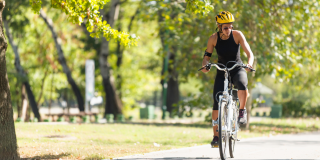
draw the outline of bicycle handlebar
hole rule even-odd
[[[208,64],[198,70],[199,71],[205,68],[208,70],[213,66],[215,66],[218,70],[225,71],[227,69],[229,71],[233,69],[237,66],[244,67],[242,68],[247,68],[251,70],[252,73],[252,71],[256,71],[255,69],[248,67],[247,66],[243,64],[237,63],[233,66],[230,68],[228,68],[222,64],[218,63],[216,64],[212,63],[208,63]],[[225,67],[226,68],[221,68],[217,65],[221,65]]]

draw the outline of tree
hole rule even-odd
[[[119,97],[116,92],[114,84],[112,81],[112,76],[110,72],[110,66],[108,62],[108,57],[110,53],[109,48],[109,42],[104,38],[102,38],[100,51],[99,56],[99,60],[100,70],[103,80],[104,92],[105,90],[106,95],[105,114],[112,114],[116,115],[114,116],[116,119],[117,114],[121,114],[122,112],[122,103]],[[105,21],[106,19],[112,28],[116,20],[115,16],[116,12],[116,7],[118,7],[120,1],[118,0],[112,0],[110,6],[109,12],[108,13],[106,17],[105,15]]]
[[[1,145],[0,148],[0,154],[3,159],[19,159],[19,155],[17,151],[17,144],[14,124],[13,117],[13,111],[11,103],[11,100],[10,89],[7,76],[6,63],[6,55],[5,55],[7,48],[7,42],[5,37],[2,19],[2,14],[5,7],[5,2],[6,1],[2,0],[0,2],[0,85],[0,138]]]
[[[14,39],[11,32],[10,31],[9,26],[10,20],[8,23],[8,18],[7,20],[8,15],[12,14],[12,12],[19,13],[19,11],[13,9],[4,12],[4,18],[3,23],[4,21],[4,26],[6,29],[6,34],[12,47],[15,54],[15,66],[16,70],[18,73],[20,78],[22,79],[23,87],[25,87],[30,105],[35,116],[39,121],[41,121],[41,117],[40,116],[38,107],[34,94],[30,85],[28,77],[26,73],[21,65],[20,60],[20,55],[18,50],[18,46],[15,44]],[[10,8],[12,7],[13,8],[18,7],[14,5],[17,3],[12,3],[8,6],[6,6]],[[24,5],[27,3],[22,2],[21,1],[19,5]],[[24,105],[25,106],[23,103],[22,106]]]
[[[114,114],[114,118],[116,118],[117,114],[122,114],[122,104],[121,100],[119,96],[116,92],[115,79],[112,74],[111,71],[111,66],[108,61],[108,59],[110,56],[110,46],[109,41],[107,41],[103,36],[98,44],[94,43],[99,39],[91,37],[90,38],[90,34],[87,30],[84,24],[82,24],[82,27],[87,36],[86,43],[88,48],[92,48],[95,49],[97,55],[97,59],[94,61],[97,61],[98,67],[99,68],[102,79],[102,84],[105,95],[106,102],[105,103],[105,114],[103,115],[110,114]],[[103,16],[103,20],[107,21],[112,28],[117,20],[117,18],[118,17],[114,16],[119,14],[120,1],[118,0],[114,0],[110,2],[107,12],[103,9],[100,9],[100,12]],[[89,19],[85,19],[86,22]],[[117,42],[120,43],[120,41]]]
[[[183,102],[180,101],[180,90],[179,92],[180,78],[184,81],[191,75],[195,75],[193,65],[189,65],[190,61],[193,64],[197,64],[195,59],[193,55],[195,43],[195,38],[199,37],[199,35],[204,34],[205,29],[200,32],[201,31],[194,22],[200,21],[198,19],[203,19],[203,15],[206,15],[208,10],[212,9],[212,6],[209,5],[205,7],[198,7],[201,9],[196,11],[196,13],[201,12],[200,16],[196,14],[190,14],[184,13],[185,9],[193,9],[187,7],[191,5],[188,3],[197,3],[194,1],[187,1],[187,3],[182,2],[163,2],[159,2],[151,3],[145,3],[143,7],[148,8],[143,10],[144,12],[140,14],[142,17],[142,19],[149,20],[157,19],[159,26],[158,35],[161,41],[162,45],[161,54],[163,58],[163,69],[161,74],[162,78],[161,83],[163,84],[164,81],[168,81],[166,100],[167,109],[171,114],[172,117],[175,113],[181,115],[184,113],[179,113],[179,104]],[[168,69],[166,72],[164,68],[167,66],[165,58],[168,57]],[[193,13],[194,11],[190,12]]]
[[[68,66],[65,58],[64,53],[62,49],[61,44],[55,30],[51,19],[47,17],[47,16],[42,9],[40,12],[40,15],[43,20],[44,20],[50,30],[51,30],[53,39],[54,39],[58,54],[58,60],[60,64],[61,64],[63,68],[63,72],[66,74],[67,78],[68,81],[72,88],[73,92],[77,99],[79,109],[82,113],[84,110],[84,102],[83,97],[78,86],[75,82],[71,74],[71,72]]]

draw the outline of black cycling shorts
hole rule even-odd
[[[231,81],[234,86],[239,90],[247,90],[248,81],[247,77],[247,73],[246,73],[245,69],[241,68],[241,69],[235,72],[230,72],[231,77]],[[213,109],[214,110],[218,110],[218,101],[216,100],[216,94],[220,91],[222,92],[218,94],[221,95],[224,89],[224,78],[225,80],[224,74],[217,74],[215,79],[213,95],[214,100]],[[219,99],[219,97],[217,96],[218,97],[217,99]]]

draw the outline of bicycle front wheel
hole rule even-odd
[[[235,106],[234,106],[235,108],[234,109],[232,129],[233,134],[234,135],[230,136],[229,141],[229,149],[230,157],[233,158],[234,158],[235,145],[237,140],[237,133],[239,128],[238,119],[239,109],[238,111],[239,105]]]
[[[227,133],[227,103],[225,102],[220,102],[219,115],[218,114],[219,118],[219,150],[221,159],[224,160],[227,158],[226,155],[227,144],[228,142],[229,137]]]

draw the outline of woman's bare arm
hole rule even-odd
[[[249,45],[246,40],[245,36],[243,35],[241,31],[237,31],[239,37],[239,41],[241,42],[239,42],[242,47],[248,58],[248,65],[251,65],[248,67],[251,67],[251,69],[254,61],[254,56]]]
[[[214,44],[216,38],[216,34],[212,34],[214,35],[210,36],[209,40],[208,40],[206,52],[211,53],[213,53],[213,50],[215,46],[215,42]],[[203,66],[207,65],[210,61],[210,57],[209,56],[205,56],[203,57],[202,66]],[[207,72],[210,70],[203,69],[202,72],[206,73]]]

